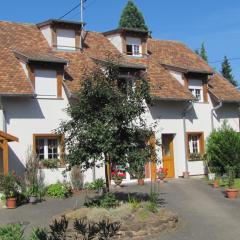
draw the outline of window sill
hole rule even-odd
[[[51,100],[64,100],[64,98],[62,97],[54,97],[40,96],[35,96],[36,99],[40,99]]]

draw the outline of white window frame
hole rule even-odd
[[[190,154],[197,153],[195,154],[200,154],[200,137],[201,136],[197,135],[191,134],[193,135],[189,135],[188,143],[189,145],[189,150]],[[193,150],[196,149],[197,149],[197,152]]]
[[[37,141],[40,140],[44,140],[44,159],[40,159],[40,160],[49,159],[55,159],[57,158],[49,158],[49,154],[48,149],[49,148],[48,144],[48,140],[55,139],[53,140],[57,140],[57,146],[58,144],[57,151],[57,156],[58,154],[57,159],[61,159],[60,158],[60,140],[58,136],[54,137],[47,137],[41,136],[43,137],[38,136],[40,137],[37,136],[35,139],[36,144],[35,151],[37,148]]]
[[[188,87],[191,92],[195,97],[196,98],[196,102],[204,102],[203,89],[203,84],[202,80],[196,79],[190,79],[189,82],[189,87]]]
[[[130,53],[128,51],[127,53],[128,56],[141,57],[142,55],[142,43],[140,38],[127,37],[126,40],[126,44],[128,46],[126,47],[131,46],[132,50],[132,54],[128,54]]]

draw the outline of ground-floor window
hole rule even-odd
[[[203,133],[199,132],[197,133],[187,133],[188,145],[188,155],[189,160],[193,160],[193,155],[196,159],[198,157],[200,158],[204,153],[204,137]]]
[[[34,134],[34,142],[35,152],[39,160],[48,159],[59,159],[59,161],[62,157],[62,136],[58,135],[50,134]]]

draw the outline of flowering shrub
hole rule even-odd
[[[158,178],[162,179],[160,178],[166,178],[166,177],[168,174],[168,169],[163,167],[160,167],[159,170],[158,168],[156,172],[158,177]]]
[[[2,186],[4,190],[4,193],[7,198],[15,197],[17,196],[21,189],[21,182],[19,176],[18,178],[15,172],[12,172],[5,176],[4,177],[3,182],[3,186]]]
[[[110,174],[112,175],[112,179],[115,180],[121,180],[126,177],[126,173],[122,172],[118,169],[116,169]]]
[[[48,196],[52,197],[53,198],[65,198],[70,196],[71,192],[71,190],[68,185],[61,183],[55,183],[57,184],[52,184],[48,186],[47,191]]]

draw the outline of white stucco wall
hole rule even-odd
[[[173,77],[177,79],[180,84],[184,86],[184,80],[182,76],[182,73],[176,71],[170,70],[169,71],[169,72]]]
[[[42,33],[46,39],[50,47],[51,45],[52,47],[52,35],[50,26],[44,26],[46,27],[42,27],[41,30]]]
[[[119,51],[120,52],[122,53],[123,52],[122,45],[122,39],[120,35],[118,34],[113,34],[115,35],[111,35],[107,36],[108,39]]]
[[[29,97],[22,98],[18,97],[14,98],[3,98],[3,104],[5,111],[5,115],[7,132],[19,138],[19,142],[13,142],[9,143],[9,163],[10,169],[14,169],[21,174],[24,170],[26,159],[26,155],[28,148],[33,145],[33,134],[43,134],[52,133],[56,129],[57,129],[61,120],[66,120],[69,118],[64,110],[68,104],[68,100],[64,90],[62,87],[63,95],[63,99],[45,99]],[[54,175],[52,175],[54,181]]]

